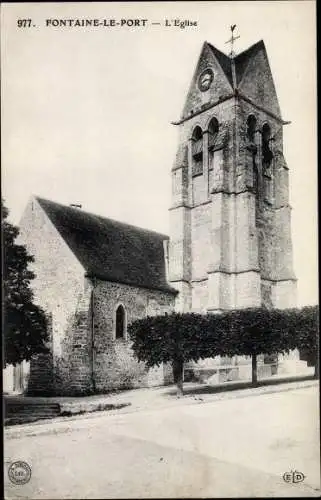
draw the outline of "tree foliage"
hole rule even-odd
[[[137,359],[146,363],[148,367],[170,362],[174,365],[174,375],[182,371],[182,367],[184,363],[217,356],[228,356],[241,355],[252,356],[252,379],[255,384],[257,380],[256,369],[256,359],[259,354],[272,355],[278,353],[285,353],[295,349],[309,349],[315,353],[318,349],[318,306],[284,310],[260,308],[245,309],[230,311],[220,314],[210,314],[204,315],[193,313],[173,313],[162,316],[148,317],[133,322],[129,327],[129,331],[132,342],[132,348]]]
[[[303,359],[306,359],[315,366],[315,376],[318,377],[319,373],[319,353],[320,355],[319,346],[319,306],[304,306],[295,317],[295,324],[292,325],[292,338],[294,338],[295,347],[299,349],[304,356]]]
[[[132,347],[138,360],[143,361],[150,367],[171,361],[176,358],[181,358],[184,362],[192,360],[196,360],[200,358],[200,347],[201,343],[200,336],[201,316],[194,314],[178,314],[174,313],[169,315],[149,317],[134,321],[129,327],[130,338],[133,342]]]
[[[46,352],[47,330],[47,321],[45,313],[40,307],[33,303],[33,295],[30,285],[35,276],[33,272],[28,269],[29,264],[33,262],[34,258],[28,254],[25,246],[16,244],[16,239],[19,233],[19,229],[7,221],[8,211],[1,200],[2,257],[3,281],[3,342],[4,352],[3,363],[14,365],[24,360],[29,360],[33,354]]]

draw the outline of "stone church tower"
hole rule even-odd
[[[282,118],[264,43],[260,41],[235,57],[226,55],[208,43],[204,43],[188,93],[181,118],[176,124],[179,128],[179,144],[172,172],[172,201],[170,215],[169,281],[179,291],[176,304],[177,311],[216,312],[229,309],[261,306],[283,308],[296,306],[296,280],[293,269],[291,231],[291,208],[289,204],[289,171],[283,155],[283,126],[287,123]]]

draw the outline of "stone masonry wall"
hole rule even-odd
[[[26,245],[27,249],[36,259],[31,267],[37,276],[32,284],[36,302],[52,317],[50,352],[47,356],[37,356],[31,361],[28,392],[36,394],[79,395],[106,391],[114,388],[159,385],[172,378],[167,366],[147,371],[145,365],[134,360],[128,340],[114,340],[115,317],[116,305],[121,302],[126,310],[128,324],[134,319],[159,313],[170,312],[174,306],[174,295],[165,293],[98,281],[94,284],[84,277],[84,270],[38,203],[33,197],[28,204],[21,220],[19,242]]]
[[[79,295],[84,291],[84,269],[69,248],[36,200],[32,197],[26,208],[19,225],[20,229],[19,242],[26,245],[28,251],[35,257],[35,261],[30,267],[34,272],[36,276],[31,284],[35,297],[35,301],[48,313],[52,315],[53,343],[53,356],[61,356],[61,346],[68,324],[76,309]]]
[[[55,357],[54,375],[55,393],[62,395],[77,395],[90,394],[95,392],[93,373],[92,331],[92,287],[90,281],[86,279],[86,285],[83,292],[78,295],[77,305],[73,314],[69,316],[67,325],[61,347],[61,355]]]
[[[176,309],[180,311],[182,302],[186,305],[183,310],[205,311],[208,305],[208,273],[214,270],[220,270],[230,260],[229,229],[228,218],[232,216],[228,201],[224,198],[224,207],[219,204],[217,215],[213,211],[213,197],[219,198],[221,195],[212,194],[220,183],[224,189],[230,189],[232,176],[233,156],[230,151],[231,146],[228,139],[232,134],[232,122],[235,114],[234,101],[225,101],[206,112],[197,115],[180,126],[180,132],[178,153],[184,150],[183,145],[189,149],[189,142],[195,127],[200,126],[203,131],[207,130],[210,120],[215,117],[219,123],[219,135],[218,139],[221,149],[214,152],[214,170],[204,157],[204,164],[203,173],[196,177],[191,177],[190,167],[186,166],[186,155],[178,154],[172,173],[174,178],[173,183],[177,184],[178,179],[177,174],[180,168],[185,174],[179,176],[181,194],[188,192],[189,196],[181,196],[181,205],[178,204],[177,189],[173,192],[173,202],[170,213],[171,224],[170,239],[170,279],[172,283],[180,292],[176,300]],[[189,94],[190,108],[197,106],[199,91]],[[215,96],[205,91],[210,102]],[[189,213],[189,217],[178,217],[182,212]],[[217,73],[218,81],[226,78]],[[224,221],[224,229],[219,221],[221,217]],[[219,238],[214,234],[216,227],[219,234]],[[190,287],[183,285],[188,282],[192,285]],[[182,300],[181,293],[187,294]],[[182,262],[186,263],[182,270]]]
[[[120,303],[126,310],[126,324],[128,325],[134,320],[150,315],[169,313],[174,309],[174,295],[160,291],[154,291],[115,283],[98,281],[95,283],[93,304],[94,312],[94,372],[96,392],[102,392],[117,388],[126,388],[162,385],[168,378],[168,367],[163,367],[147,370],[144,363],[139,363],[134,359],[129,338],[115,339],[116,317],[116,310]]]
[[[35,303],[39,304],[52,318],[52,338],[50,360],[38,359],[33,359],[30,368],[29,389],[33,391],[55,392],[56,388],[57,376],[65,380],[66,388],[70,365],[67,361],[60,377],[61,365],[64,358],[63,348],[70,325],[74,320],[79,298],[84,290],[84,269],[75,257],[45,213],[35,198],[31,198],[24,212],[19,226],[20,230],[18,242],[25,245],[29,253],[35,257],[35,262],[29,267],[37,275],[31,284],[35,299]],[[38,379],[39,391],[35,383]]]
[[[177,222],[171,226],[171,245],[170,278],[178,289],[182,289],[177,266],[185,255],[189,257],[186,261],[188,265],[181,274],[181,282],[191,282],[192,292],[192,310],[204,311],[207,296],[210,310],[256,305],[276,303],[271,297],[275,295],[275,284],[281,280],[295,280],[292,262],[291,220],[288,199],[288,169],[283,154],[283,131],[281,122],[264,111],[241,99],[232,99],[190,118],[180,125],[179,151],[190,148],[190,138],[195,127],[199,125],[204,132],[213,116],[218,119],[220,129],[225,129],[229,138],[222,150],[223,154],[221,164],[214,167],[214,171],[207,171],[206,136],[203,140],[204,149],[202,174],[194,178],[186,174],[190,169],[191,155],[185,154],[181,165],[177,161],[183,158],[179,155],[172,172],[176,177],[179,167],[186,175],[180,177],[181,186],[180,191],[191,193],[182,200],[184,208],[177,208],[174,201],[171,210],[171,219]],[[269,124],[274,142],[269,143],[274,156],[269,171],[262,171],[261,133],[256,133],[255,140],[258,150],[255,160],[258,169],[260,196],[260,210],[257,219],[255,215],[256,206],[254,188],[253,158],[247,147],[247,119],[250,114],[256,117],[256,129],[260,131],[265,123]],[[272,77],[268,75],[263,85],[256,81],[257,68],[251,63],[240,86],[259,104],[265,105],[275,113],[280,113]],[[268,63],[265,55],[259,51],[257,58],[260,75]],[[188,96],[190,109],[197,107],[197,90]],[[183,210],[190,212],[190,225],[182,218],[178,220],[176,213]],[[173,259],[176,239],[180,234],[180,252]],[[204,289],[208,272],[208,294]],[[216,277],[221,271],[228,274]],[[252,283],[245,288],[243,283]],[[180,305],[182,298],[176,298]],[[177,227],[179,222],[183,227]]]
[[[53,336],[52,325],[52,319],[50,315],[47,316],[48,326],[48,341],[47,343],[48,353],[33,355],[30,361],[28,381],[27,386],[25,389],[26,394],[30,396],[33,395],[50,396],[55,393],[54,386],[53,350],[52,349]]]

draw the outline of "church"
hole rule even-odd
[[[135,319],[174,311],[184,312],[217,313],[230,309],[262,306],[284,308],[296,306],[296,279],[293,269],[291,232],[291,207],[289,203],[289,170],[283,154],[283,126],[287,124],[282,117],[264,43],[260,41],[241,53],[226,55],[206,41],[203,45],[181,116],[174,124],[179,128],[179,141],[175,160],[171,170],[172,182],[172,202],[170,208],[170,236],[163,235],[86,212],[80,207],[63,205],[38,197],[32,197],[25,210],[20,225],[20,241],[36,259],[32,267],[36,275],[33,285],[36,301],[47,311],[50,328],[50,354],[32,359],[27,375],[26,390],[33,394],[80,395],[124,388],[156,386],[172,382],[171,367],[165,366],[149,370],[133,358],[126,328]]]

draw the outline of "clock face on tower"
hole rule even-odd
[[[198,84],[198,86],[201,91],[205,91],[208,90],[213,80],[214,76],[213,71],[210,69],[205,69],[207,70],[203,71],[199,77]]]

